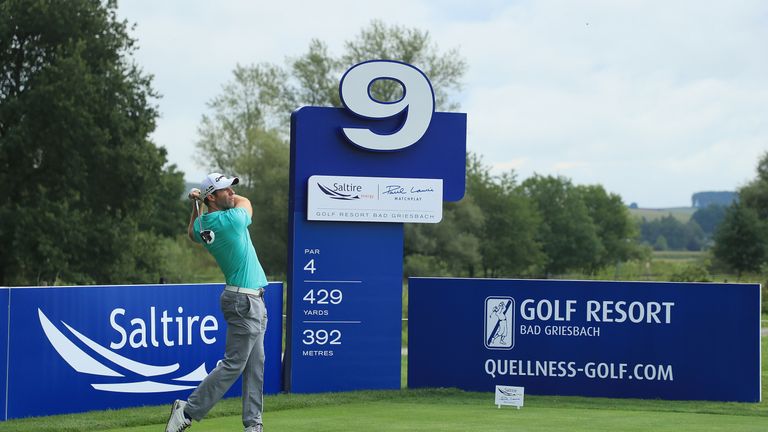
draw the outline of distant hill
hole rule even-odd
[[[738,193],[730,191],[705,191],[692,194],[691,200],[692,202],[692,207],[649,208],[641,208],[635,203],[631,203],[628,207],[630,214],[638,219],[644,218],[648,221],[659,219],[670,214],[683,223],[687,223],[695,212],[710,205],[717,205],[725,207],[730,206],[733,202],[738,200]]]

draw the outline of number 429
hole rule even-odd
[[[328,290],[324,289],[317,289],[319,290],[310,289],[302,299],[312,304],[325,305],[330,304],[337,305],[341,303],[343,299],[343,294],[341,290],[337,289]]]

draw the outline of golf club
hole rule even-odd
[[[205,230],[203,227],[203,218],[200,212],[199,200],[195,199],[196,209],[197,209],[197,213],[200,219],[200,226],[201,230],[200,233],[201,237],[205,243],[210,245],[214,242],[215,238],[215,233],[211,230]]]

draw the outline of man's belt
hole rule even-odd
[[[264,297],[265,288],[260,288],[256,289],[226,285],[225,288],[226,291],[236,292],[245,294],[257,297]]]

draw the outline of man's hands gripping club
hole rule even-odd
[[[203,241],[207,244],[212,244],[215,240],[215,233],[211,230],[207,230],[203,229],[203,222],[202,215],[200,212],[200,206],[199,204],[202,199],[200,189],[196,188],[192,188],[187,197],[195,203],[196,213],[192,217],[189,230],[191,235],[192,224],[193,226],[196,216],[200,216],[200,229],[201,227],[200,235]]]
[[[189,190],[188,198],[193,201],[197,200],[199,201],[203,199],[203,197],[201,197],[201,190],[197,188],[193,188]]]

